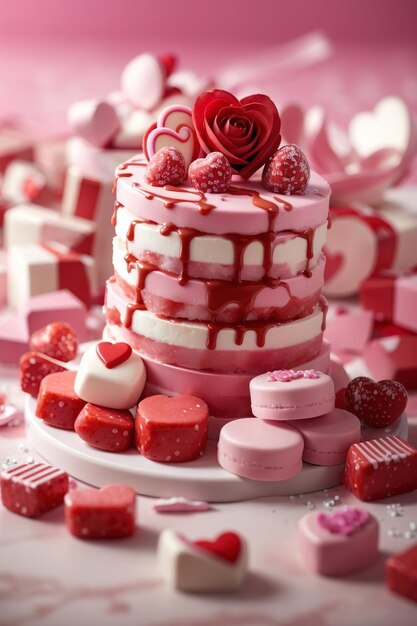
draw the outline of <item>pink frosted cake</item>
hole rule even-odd
[[[174,106],[162,116],[164,120],[175,117],[172,128],[160,128],[160,121],[151,128],[144,141],[145,156],[139,154],[116,169],[113,255],[114,275],[107,283],[106,308],[107,321],[106,336],[112,340],[128,342],[151,365],[148,383],[153,394],[164,389],[163,376],[175,375],[193,385],[198,371],[199,387],[206,378],[207,388],[216,385],[208,394],[222,393],[222,387],[239,386],[239,378],[246,386],[248,378],[270,369],[291,368],[310,361],[320,353],[327,306],[321,295],[324,272],[323,246],[326,238],[330,191],[329,185],[316,173],[306,176],[301,190],[284,181],[284,187],[273,181],[282,174],[282,165],[275,170],[277,159],[292,158],[295,147],[287,146],[276,151],[280,140],[279,133],[271,144],[271,151],[263,175],[248,173],[231,161],[230,184],[212,185],[213,176],[221,177],[229,166],[223,155],[206,148],[207,159],[192,159],[196,149],[189,142],[204,144],[198,130],[197,101],[193,110]],[[187,176],[181,184],[166,184],[166,170],[160,182],[152,177],[155,169],[165,166],[162,157],[150,140],[156,132],[159,150],[162,142],[172,150],[178,147],[191,162]],[[214,90],[196,99],[213,98],[226,93]],[[220,161],[212,166],[208,158],[220,154]],[[248,123],[244,113],[234,127]],[[184,125],[189,133],[185,142],[181,135]],[[275,108],[267,96],[252,96],[267,100],[267,105]],[[231,411],[241,415],[242,406]]]

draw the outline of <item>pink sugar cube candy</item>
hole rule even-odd
[[[1,496],[4,506],[11,511],[27,517],[37,517],[58,506],[62,503],[68,490],[68,476],[64,471],[50,465],[42,463],[33,463],[15,466],[2,472],[1,477]]]

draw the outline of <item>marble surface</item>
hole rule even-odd
[[[325,502],[335,498],[335,506],[358,504],[355,498],[342,487],[305,496],[264,498],[248,502],[214,505],[210,512],[163,514],[153,511],[153,499],[142,496],[137,497],[138,517],[137,530],[134,538],[117,541],[82,541],[74,538],[65,530],[63,506],[36,520],[25,519],[0,507],[0,625],[5,626],[57,626],[99,624],[158,626],[295,626],[303,624],[310,626],[393,625],[410,626],[415,623],[416,605],[388,592],[383,583],[384,561],[389,554],[399,552],[417,542],[417,533],[410,530],[417,521],[417,492],[364,506],[381,521],[381,555],[374,567],[361,573],[338,579],[325,579],[306,572],[298,558],[295,542],[297,521],[310,510],[326,510]],[[159,532],[169,526],[193,539],[213,537],[225,530],[236,530],[247,538],[250,551],[250,574],[240,591],[233,595],[185,595],[166,588],[157,569],[155,550]],[[30,456],[37,458],[36,452],[27,447],[24,424],[0,428],[0,462],[25,460]],[[0,386],[6,387],[11,398],[22,406],[23,396],[18,389],[16,369],[0,370]],[[411,440],[417,444],[417,418],[411,418]],[[392,508],[392,504],[400,504],[401,508]]]

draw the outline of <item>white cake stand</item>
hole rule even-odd
[[[179,496],[212,502],[226,502],[247,500],[267,496],[282,496],[308,493],[334,487],[341,484],[344,465],[326,467],[304,464],[301,474],[289,480],[276,482],[261,482],[240,478],[222,469],[217,463],[217,442],[209,441],[205,455],[196,461],[183,464],[166,464],[150,461],[134,450],[116,454],[95,449],[84,442],[75,432],[58,429],[49,426],[35,416],[36,401],[28,396],[25,411],[28,438],[35,450],[48,462],[61,468],[77,479],[98,487],[113,483],[125,483],[131,485],[139,494],[163,498]]]

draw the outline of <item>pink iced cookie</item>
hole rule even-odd
[[[71,371],[62,371],[64,372],[52,373],[43,378],[40,387],[36,410],[36,416],[41,419],[46,423],[57,428],[73,430],[75,421],[78,415],[86,403],[79,398],[74,390],[74,382],[76,373]]]
[[[112,452],[120,452],[124,451],[130,447],[133,441],[134,429],[134,420],[129,410],[116,410],[107,408],[89,403],[87,403],[78,415],[74,425],[75,430],[82,439],[92,446],[100,449]]]
[[[283,423],[277,424],[252,418],[245,418],[227,423],[221,430],[218,448],[218,462],[226,470],[245,478],[262,481],[275,481],[286,480],[298,474],[302,468],[303,439],[299,433],[291,427]]]
[[[37,517],[56,507],[62,503],[68,490],[68,475],[63,471],[50,465],[42,463],[32,463],[19,465],[8,469],[1,474],[1,496],[4,506],[14,512],[27,517]]]
[[[112,343],[103,341],[88,348],[82,357],[75,381],[74,387],[77,394],[87,402],[113,409],[129,409],[137,403],[142,393],[145,384],[146,374],[142,360],[131,348],[128,344],[122,342]]]
[[[330,412],[324,415],[311,419],[291,421],[291,425],[303,435],[304,443],[303,460],[309,464],[328,466],[341,464],[345,462],[349,448],[354,443],[360,441],[361,437],[361,427],[360,422],[356,416],[349,412],[344,410],[335,408]]]
[[[250,390],[252,409],[253,414],[259,418],[269,420],[292,420],[312,418],[326,414],[335,407],[335,395],[334,384],[330,376],[314,370],[278,370],[255,377],[250,383]]]
[[[378,548],[379,526],[377,520],[365,510],[357,508],[348,508],[327,514],[316,512],[309,513],[300,520],[298,531],[298,537],[300,556],[307,568],[319,574],[330,576],[345,575],[372,565],[378,557]]]
[[[135,505],[136,495],[133,489],[127,485],[113,484],[99,490],[90,488],[83,488],[70,491],[65,498],[65,516],[68,529],[71,534],[77,537],[86,539],[99,538],[119,538],[131,536],[135,529]]]

